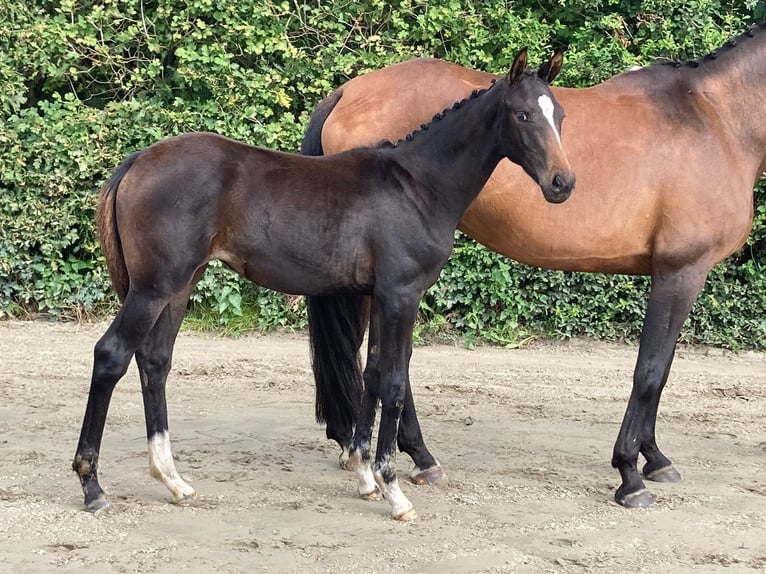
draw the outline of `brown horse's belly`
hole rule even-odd
[[[640,202],[632,204],[617,197],[606,197],[590,192],[587,184],[577,187],[568,201],[557,205],[546,203],[538,186],[518,168],[501,165],[480,195],[471,205],[461,220],[459,228],[474,239],[501,254],[521,263],[550,269],[607,273],[649,274],[651,270],[652,238],[654,226],[652,210]]]

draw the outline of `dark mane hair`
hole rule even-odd
[[[395,142],[388,140],[383,140],[375,147],[382,148],[397,148],[400,144],[412,141],[417,134],[427,131],[431,125],[443,119],[448,112],[460,109],[466,103],[480,97],[490,90],[497,83],[497,79],[493,79],[489,87],[477,90],[473,90],[470,96],[454,103],[451,107],[445,109],[441,112],[434,115],[430,122],[423,124],[412,132]],[[531,72],[524,72],[524,74],[531,74]]]
[[[762,33],[766,30],[766,20],[760,23],[749,25],[742,34],[728,40],[725,44],[702,57],[694,60],[684,61],[668,59],[659,59],[652,62],[652,65],[672,66],[676,68],[687,67],[695,68],[700,66],[700,64],[714,60],[723,53],[727,52],[736,47],[742,42],[753,37],[757,34]]]

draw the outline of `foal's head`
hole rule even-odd
[[[563,59],[562,53],[558,52],[535,73],[527,72],[527,53],[524,47],[516,57],[509,73],[502,81],[503,97],[505,113],[502,123],[504,151],[508,158],[517,163],[541,186],[545,199],[553,203],[560,203],[568,198],[575,185],[575,175],[561,146],[561,125],[565,115],[563,109],[557,101],[548,86],[560,71]]]

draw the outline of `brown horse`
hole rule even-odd
[[[459,228],[489,248],[525,264],[560,270],[651,275],[652,283],[629,402],[613,454],[612,463],[623,478],[614,498],[625,507],[646,506],[653,502],[637,470],[639,452],[647,459],[642,473],[649,480],[675,482],[681,477],[657,446],[654,432],[659,401],[669,373],[679,332],[711,268],[742,245],[750,230],[753,213],[753,186],[766,167],[766,23],[753,27],[718,50],[695,62],[658,64],[619,75],[586,89],[553,88],[568,115],[565,147],[578,177],[578,193],[560,209],[544,205],[521,170],[503,161],[460,221]],[[321,102],[312,116],[301,151],[309,156],[337,152],[387,138],[399,137],[449,102],[489,83],[494,76],[437,60],[419,59],[395,65],[352,79]],[[444,473],[424,444],[411,402],[403,411],[398,445],[416,461],[412,479],[417,482],[437,482]],[[328,420],[327,435],[342,444],[341,463],[347,458],[350,429]],[[328,298],[309,298],[310,315],[322,316],[334,302]],[[320,391],[335,374],[319,365],[314,374]],[[323,333],[324,337],[345,337],[349,334]],[[311,330],[323,328],[311,322]]]
[[[114,320],[95,348],[90,392],[73,467],[81,482],[87,510],[95,512],[108,506],[97,476],[100,447],[111,393],[135,354],[142,384],[151,474],[166,485],[178,503],[196,495],[176,471],[169,443],[165,388],[174,342],[191,293],[211,259],[219,259],[240,274],[261,285],[287,293],[321,296],[338,295],[350,301],[374,300],[376,359],[368,365],[370,383],[363,401],[355,376],[345,378],[350,384],[325,397],[324,410],[333,414],[350,412],[372,422],[378,400],[383,403],[374,471],[370,467],[370,433],[357,439],[366,467],[360,477],[360,494],[374,498],[378,486],[390,503],[393,516],[406,521],[416,513],[398,485],[392,460],[408,376],[413,327],[420,299],[449,257],[458,221],[503,157],[516,162],[539,183],[547,200],[559,203],[568,198],[575,180],[561,146],[559,132],[564,113],[546,85],[559,71],[562,57],[559,53],[536,74],[526,72],[526,50],[516,57],[508,76],[398,144],[350,151],[330,158],[313,158],[265,150],[207,133],[188,134],[162,141],[129,157],[102,188],[96,219],[112,282],[123,304]],[[363,323],[347,327],[362,331]]]

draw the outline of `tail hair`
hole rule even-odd
[[[302,155],[315,156],[323,156],[324,152],[321,141],[321,136],[324,125],[327,119],[343,95],[340,90],[336,90],[320,102],[311,114],[308,125],[301,144],[300,152]]]
[[[363,377],[359,350],[363,341],[367,319],[368,297],[360,295],[341,295],[337,296],[307,297],[311,354],[316,387],[316,417],[318,422],[327,422],[327,437],[338,440],[350,437],[351,430],[356,423],[363,389]]]
[[[116,219],[115,206],[117,191],[123,179],[141,152],[136,152],[120,164],[109,179],[100,187],[99,200],[96,213],[96,224],[102,252],[105,257],[110,278],[113,287],[120,301],[124,301],[129,287],[129,279],[118,231]]]

